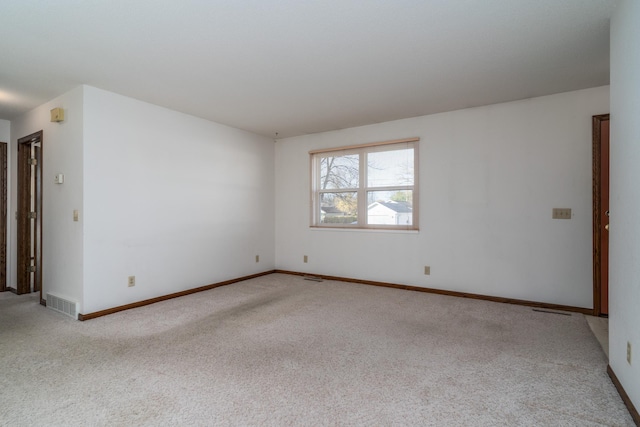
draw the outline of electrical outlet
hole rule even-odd
[[[132,287],[135,286],[135,276],[128,276],[128,287]]]
[[[259,255],[256,255],[255,258],[255,262],[258,263],[259,263]]]
[[[306,255],[303,256],[303,261],[304,263],[308,263],[308,256]]]
[[[424,269],[424,274],[426,275],[430,275],[430,266],[425,266]]]
[[[630,342],[627,342],[627,361],[631,366],[632,360],[632,347]]]

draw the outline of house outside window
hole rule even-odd
[[[418,180],[418,137],[400,140],[358,145],[333,149],[310,151],[312,175],[312,208],[311,227],[391,229],[418,230],[417,216],[418,198],[417,184]]]

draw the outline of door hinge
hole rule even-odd
[[[37,217],[37,212],[29,212],[28,217],[30,219],[36,219]]]
[[[27,272],[31,273],[32,272],[36,272],[36,266],[30,266],[27,268]]]
[[[28,164],[33,165],[37,165],[38,163],[38,162],[37,158],[30,158],[28,162]]]

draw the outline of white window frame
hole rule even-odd
[[[310,223],[312,228],[370,229],[401,230],[419,230],[418,218],[419,196],[418,186],[419,178],[419,155],[418,148],[420,139],[416,137],[389,141],[371,143],[327,149],[314,150],[310,151],[311,191],[311,214]],[[413,160],[414,164],[413,185],[404,185],[381,187],[368,187],[367,166],[367,155],[371,153],[395,150],[401,148],[412,148],[414,152]],[[368,211],[367,194],[374,191],[401,191],[408,190],[412,191],[412,223],[408,225],[380,224],[367,224]],[[321,189],[319,184],[321,171],[320,164],[322,158],[332,156],[345,156],[351,154],[359,154],[358,176],[358,188]],[[356,224],[322,223],[320,202],[322,193],[339,193],[341,192],[352,192],[357,194],[357,202],[358,208]]]

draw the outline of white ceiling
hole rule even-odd
[[[0,0],[0,118],[9,120],[83,83],[263,135],[283,137],[301,135],[609,84],[609,20],[616,0],[144,0]]]

